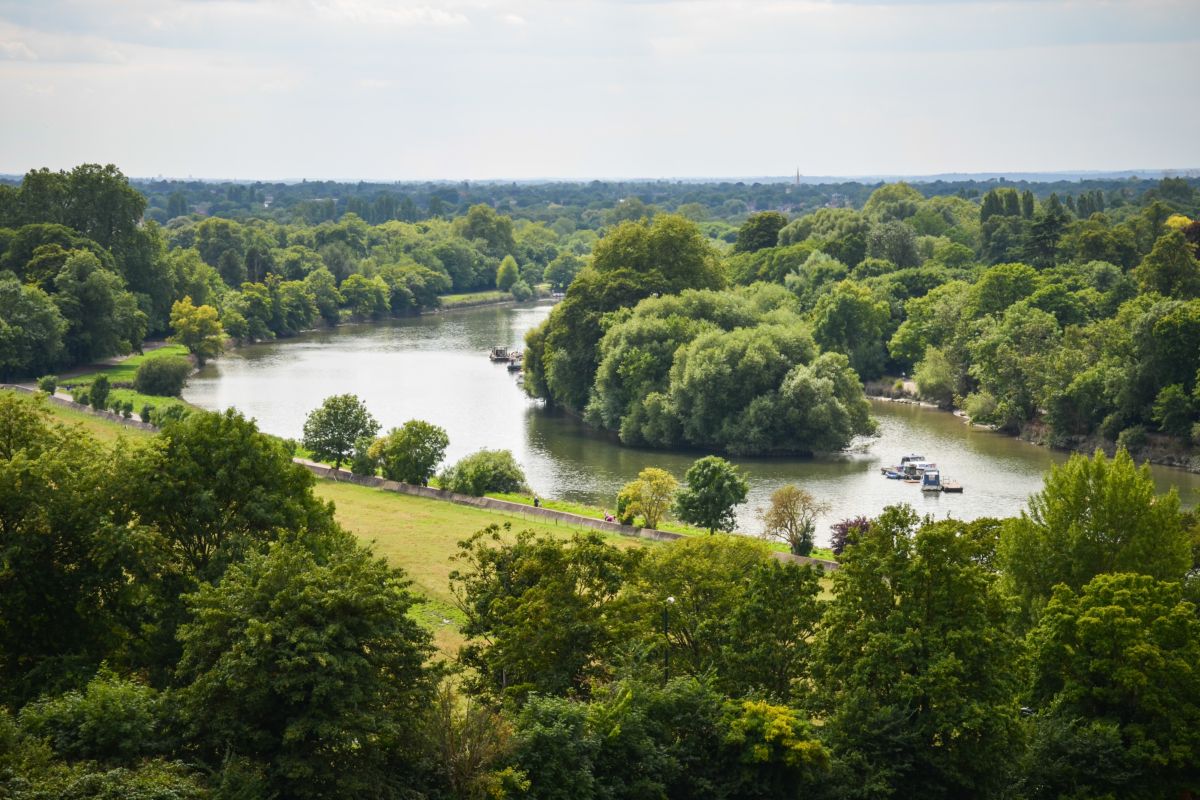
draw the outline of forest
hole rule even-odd
[[[1200,520],[1171,494],[1156,495],[1151,477],[1126,454],[1077,456],[1051,471],[1020,517],[970,521],[922,518],[905,504],[834,526],[838,568],[830,574],[773,557],[762,540],[702,534],[669,543],[617,548],[594,532],[550,535],[491,526],[461,540],[449,579],[466,642],[454,655],[436,655],[429,630],[412,616],[419,599],[404,574],[342,528],[288,448],[236,412],[192,412],[144,442],[103,443],[52,418],[43,399],[3,392],[0,403],[0,796],[17,799],[522,798],[587,800],[605,798],[1187,798],[1200,791]]]
[[[145,337],[187,340],[200,360],[218,354],[225,341],[246,342],[286,336],[317,326],[419,313],[471,292],[523,299],[551,290],[567,293],[543,328],[531,334],[526,351],[526,385],[532,393],[619,434],[626,444],[753,454],[811,453],[838,449],[872,428],[860,384],[911,378],[917,397],[964,411],[975,421],[1062,448],[1173,452],[1185,462],[1200,420],[1200,196],[1197,179],[857,184],[622,182],[497,184],[249,184],[127,180],[115,166],[83,165],[69,171],[32,170],[16,185],[0,185],[0,378],[30,378],[139,348]]]

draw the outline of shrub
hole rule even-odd
[[[984,390],[967,395],[963,402],[963,408],[972,422],[980,422],[987,423],[993,421],[997,408],[997,402],[994,396]]]
[[[161,408],[155,409],[152,413],[152,423],[158,427],[162,427],[166,425],[186,419],[190,413],[189,409],[181,405],[171,405]]]
[[[121,412],[122,416],[126,419],[131,419],[133,411],[133,405],[132,401],[125,401],[122,405]]]
[[[134,381],[134,387],[137,392],[149,395],[175,397],[179,396],[192,370],[192,364],[188,359],[181,356],[172,356],[146,360],[137,369]]]
[[[524,473],[509,450],[481,450],[462,459],[439,476],[440,485],[449,491],[476,496],[481,496],[488,492],[522,492],[527,490]]]
[[[72,388],[71,393],[73,402],[83,405],[90,405],[90,394],[86,386],[79,386]]]
[[[523,280],[517,280],[510,288],[510,292],[513,298],[518,301],[525,301],[531,299],[533,295],[533,289]]]
[[[106,408],[110,391],[110,385],[106,375],[100,375],[92,381],[89,391],[89,395],[91,404],[94,409],[103,411]]]
[[[153,411],[153,407],[149,404],[144,404],[139,413],[142,422],[147,423],[151,422]]]
[[[384,436],[375,441],[371,448],[371,456],[382,468],[384,476],[390,480],[425,486],[435,473],[438,465],[442,460],[449,442],[448,436],[444,428],[419,420],[409,420],[399,428],[393,428]]]
[[[1135,425],[1122,430],[1118,436],[1116,442],[1117,446],[1131,452],[1137,451],[1145,446],[1147,442],[1147,433],[1145,427],[1140,425]]]
[[[848,545],[854,544],[862,534],[866,533],[870,526],[870,520],[864,516],[860,516],[853,518],[847,518],[831,525],[831,532],[830,545],[835,556],[840,556]]]
[[[370,437],[360,437],[355,443],[354,449],[351,459],[350,467],[353,474],[363,476],[375,476],[378,468],[378,461],[372,454],[372,446],[375,440]]]
[[[48,394],[53,395],[56,391],[58,379],[56,375],[45,375],[38,379],[37,384],[40,390]]]

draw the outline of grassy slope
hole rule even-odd
[[[102,374],[106,376],[111,384],[123,383],[132,384],[138,367],[147,360],[173,356],[187,356],[187,350],[183,345],[171,344],[130,357],[114,365],[106,366],[91,372],[83,373],[64,378],[60,384],[65,390],[77,386],[90,385],[95,378]],[[174,405],[187,405],[182,399],[154,396],[141,394],[131,389],[113,388],[110,393],[110,402],[117,400],[132,402],[134,414],[139,414],[143,406],[148,405],[156,409]]]

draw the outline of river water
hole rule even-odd
[[[242,348],[212,362],[191,379],[183,397],[193,404],[213,411],[233,407],[256,419],[263,431],[299,439],[306,415],[329,395],[352,392],[361,398],[386,430],[416,417],[444,427],[451,438],[446,458],[451,462],[480,448],[511,450],[524,468],[530,485],[539,495],[612,508],[617,490],[647,465],[665,468],[680,478],[699,453],[663,452],[622,447],[612,435],[593,430],[567,414],[547,410],[524,394],[516,375],[489,361],[486,351],[497,343],[521,348],[525,332],[545,319],[549,303],[475,308],[367,325],[350,325]],[[951,414],[913,406],[874,401],[878,435],[856,441],[848,453],[811,459],[735,459],[750,478],[750,501],[739,512],[739,529],[750,532],[761,529],[755,514],[779,485],[796,483],[830,506],[818,528],[818,542],[826,541],[829,523],[852,515],[873,516],[890,503],[909,502],[921,513],[967,519],[1018,514],[1030,494],[1040,489],[1044,471],[1067,456],[1007,436],[971,429]],[[958,479],[964,486],[963,495],[924,494],[915,486],[883,478],[879,468],[915,451],[938,463],[945,479]],[[1176,485],[1187,507],[1200,500],[1200,475],[1152,466],[1160,492]]]

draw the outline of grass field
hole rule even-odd
[[[131,427],[127,427],[106,418],[94,415],[86,411],[74,409],[47,403],[46,406],[57,420],[68,425],[78,425],[99,440],[106,443],[111,443],[122,437],[133,441],[149,439],[153,434],[147,431]]]
[[[511,293],[504,291],[493,290],[487,291],[444,295],[440,297],[443,308],[453,308],[459,306],[496,302],[513,299]]]

